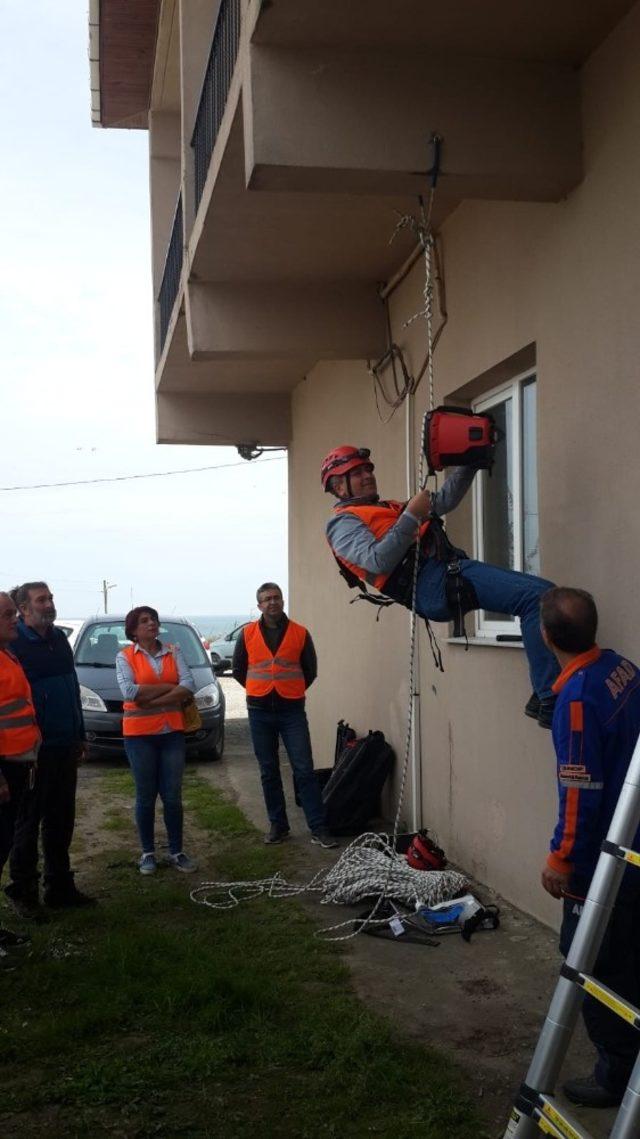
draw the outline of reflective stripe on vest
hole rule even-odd
[[[159,734],[168,729],[174,731],[184,731],[184,716],[179,708],[168,706],[159,706],[152,710],[141,707],[133,701],[125,701],[123,707],[123,736],[152,735]],[[136,685],[171,684],[177,685],[179,681],[176,661],[172,650],[172,646],[168,645],[169,652],[161,657],[161,673],[157,674],[145,651],[135,651],[135,646],[128,647],[121,652],[130,665]]]
[[[405,509],[406,504],[391,500],[373,504],[355,505],[348,504],[335,506],[334,512],[338,514],[345,513],[351,513],[364,523],[379,542],[396,522]],[[331,548],[336,558],[358,578],[384,593],[384,586],[392,571],[386,573],[376,574],[348,561]],[[429,528],[430,523],[428,519],[420,525],[420,535],[422,539]]]
[[[248,660],[247,676],[245,685],[247,696],[264,697],[274,690],[282,697],[288,699],[300,699],[304,697],[306,686],[300,661],[308,630],[289,619],[285,635],[275,654],[271,654],[264,638],[260,621],[254,622],[244,628],[244,637]]]
[[[3,650],[0,654],[0,756],[8,757],[22,755],[34,749],[40,738],[28,680],[21,665],[10,652]]]

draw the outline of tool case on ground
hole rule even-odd
[[[323,790],[323,801],[325,806],[327,826],[333,833],[345,835],[357,834],[367,829],[369,822],[379,814],[380,796],[385,782],[392,770],[396,756],[381,731],[370,731],[367,736],[359,739],[348,739]]]

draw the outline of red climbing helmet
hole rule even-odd
[[[359,448],[349,445],[342,445],[329,452],[322,461],[321,468],[321,480],[323,488],[326,492],[329,478],[335,475],[344,475],[360,466],[366,464],[370,470],[374,471],[374,465],[370,460],[370,450],[366,448]]]

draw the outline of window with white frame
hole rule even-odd
[[[535,574],[539,574],[539,541],[536,432],[536,379],[534,373],[529,372],[492,391],[472,404],[474,412],[491,412],[503,437],[496,449],[496,458],[492,473],[481,471],[474,482],[474,534],[475,556],[480,560],[502,567]],[[519,619],[507,615],[481,610],[476,615],[478,636],[493,637],[503,634],[518,635]]]

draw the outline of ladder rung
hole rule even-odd
[[[636,867],[640,867],[640,853],[624,847],[605,839],[601,845],[601,851],[609,854]]]
[[[640,1010],[593,977],[569,967],[565,962],[560,971],[562,976],[580,986],[591,996],[635,1028],[640,1029]]]
[[[563,1109],[559,1109],[553,1097],[539,1093],[534,1115],[539,1128],[543,1133],[551,1135],[555,1139],[590,1139],[590,1134],[580,1129],[579,1122]]]
[[[534,1121],[539,1130],[555,1139],[591,1139],[590,1133],[582,1130],[579,1122],[567,1111],[558,1107],[555,1097],[550,1094],[539,1092],[524,1083],[516,1100],[510,1126],[513,1130],[513,1135],[517,1134],[518,1124],[523,1115]],[[512,1133],[508,1130],[507,1135]]]

